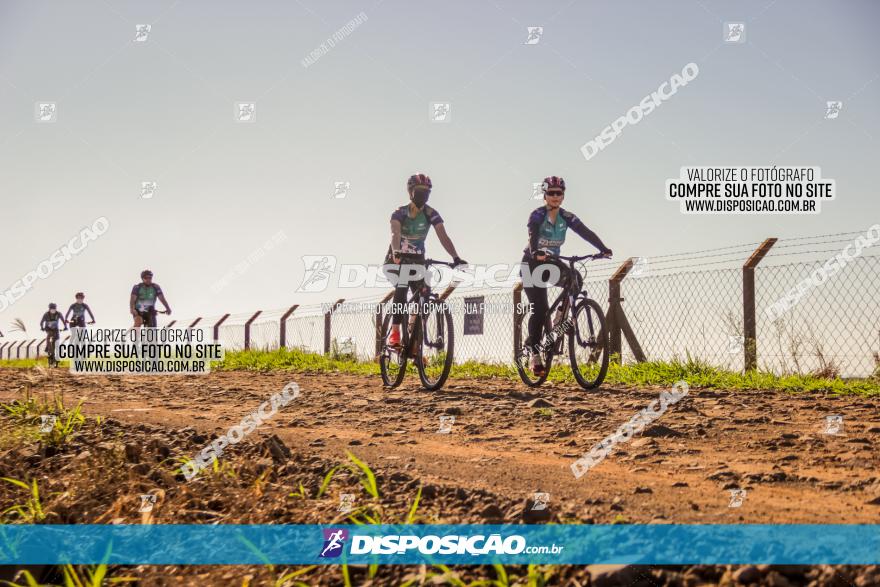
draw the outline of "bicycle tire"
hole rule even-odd
[[[440,316],[438,324],[442,325],[442,329],[438,327],[438,331],[446,330],[442,334],[446,346],[442,369],[438,377],[433,380],[428,375],[424,359],[424,345],[425,333],[424,322],[427,316],[421,316],[419,322],[421,326],[418,330],[417,354],[414,359],[422,385],[427,391],[435,391],[442,388],[449,376],[454,357],[454,330],[451,312],[445,307],[437,307],[435,313]],[[434,301],[439,303],[439,299]]]
[[[525,342],[523,342],[517,350],[515,358],[516,368],[521,380],[529,387],[539,387],[547,380],[553,362],[555,344],[548,347],[544,352],[542,356],[542,361],[545,368],[544,373],[539,377],[535,377],[530,370],[529,360],[531,355],[527,350]],[[520,340],[525,341],[528,339],[528,320],[529,316],[523,316],[520,325]],[[548,317],[545,324],[545,332],[550,332],[552,328],[551,322]]]
[[[401,327],[401,344],[399,350],[391,350],[387,345],[387,340],[391,325],[392,315],[388,314],[384,318],[381,332],[379,333],[380,339],[380,351],[379,355],[380,371],[383,383],[387,387],[393,388],[399,386],[402,382],[405,376],[407,363],[407,351],[408,335],[406,328]],[[396,365],[397,372],[391,371],[391,365]]]
[[[598,388],[604,380],[607,373],[609,361],[609,338],[605,323],[605,316],[600,305],[595,300],[584,298],[575,305],[574,322],[568,333],[569,351],[569,356],[572,372],[579,385],[584,389],[589,390]],[[591,378],[582,370],[578,356],[578,352],[590,349],[586,364],[595,364],[598,368],[595,378]],[[581,316],[584,312],[597,323],[588,320],[586,325],[593,330],[587,333],[586,338],[582,336],[581,325]],[[601,354],[593,360],[593,355],[597,352]],[[592,338],[596,342],[589,342]]]

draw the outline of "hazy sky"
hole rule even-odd
[[[862,230],[880,220],[875,174],[880,130],[879,4],[874,1],[779,0],[581,1],[356,2],[110,1],[0,0],[0,222],[4,238],[0,283],[4,291],[99,215],[108,218],[111,229],[0,315],[0,331],[15,317],[25,318],[32,333],[49,300],[65,308],[82,289],[103,326],[127,323],[128,294],[141,269],[151,267],[179,317],[268,309],[382,292],[362,291],[296,293],[303,274],[302,255],[335,255],[340,263],[379,263],[388,244],[390,212],[406,202],[405,179],[414,172],[430,173],[435,187],[429,202],[439,210],[462,257],[474,263],[516,261],[524,244],[533,183],[550,174],[564,175],[569,187],[564,206],[579,215],[615,252],[615,259],[690,251],[784,237]],[[664,182],[685,165],[773,165],[817,166],[837,181],[838,197],[815,216],[685,216],[663,196]],[[588,162],[578,149],[691,61],[699,64],[699,76]],[[281,230],[288,238],[215,295],[210,287]],[[367,19],[309,68],[301,60],[362,11]],[[723,43],[724,22],[745,22],[746,43]],[[451,102],[451,123],[433,123],[428,117],[430,102]],[[37,102],[57,102],[57,123],[37,123],[34,114]],[[235,102],[256,102],[256,122],[235,122]],[[565,252],[590,253],[592,248],[571,234]],[[844,102],[838,119],[823,118],[828,100]],[[539,44],[525,44],[528,26],[545,27]],[[352,183],[346,199],[332,199],[335,181]],[[142,181],[158,182],[154,198],[141,199]],[[134,42],[136,24],[151,24],[146,42]],[[434,235],[428,241],[429,256],[447,258]]]

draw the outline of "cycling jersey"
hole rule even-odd
[[[436,210],[427,205],[422,207],[413,219],[409,213],[409,205],[407,204],[395,210],[391,216],[391,220],[398,220],[401,225],[401,253],[406,254],[424,255],[425,251],[425,239],[431,226],[436,226],[444,221]]]
[[[68,312],[72,314],[74,318],[81,318],[85,316],[85,312],[88,311],[90,315],[93,315],[88,305],[84,303],[74,303],[69,308]]]
[[[58,322],[62,320],[62,316],[60,312],[56,312],[53,317],[51,313],[47,311],[43,316],[41,320],[41,329],[43,328],[53,330],[59,330]]]
[[[551,222],[547,206],[542,206],[532,212],[527,223],[529,240],[528,245],[524,252],[528,257],[532,256],[540,249],[546,250],[555,255],[559,255],[562,245],[565,241],[567,229],[571,228],[577,234],[603,252],[610,251],[595,233],[585,226],[577,216],[559,207],[555,222]]]
[[[131,294],[136,296],[135,307],[138,312],[151,311],[154,307],[158,296],[164,294],[158,284],[154,283],[147,285],[143,283],[138,283],[133,288]]]

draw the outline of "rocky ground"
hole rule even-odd
[[[10,417],[0,418],[0,475],[39,481],[47,523],[334,523],[348,520],[339,510],[342,493],[355,494],[354,507],[370,507],[389,521],[402,521],[421,487],[417,521],[425,523],[614,523],[878,523],[880,519],[880,399],[812,394],[789,395],[762,391],[724,392],[693,389],[641,435],[619,445],[616,451],[579,480],[572,475],[570,463],[658,397],[662,389],[605,387],[592,394],[568,385],[547,386],[535,392],[509,380],[451,380],[442,392],[424,392],[412,381],[395,390],[384,390],[377,378],[340,374],[218,372],[205,376],[108,377],[76,376],[60,371],[4,369],[0,371],[0,402],[62,395],[68,408],[84,398],[83,412],[91,418],[59,447],[47,446],[31,428]],[[550,567],[539,570],[552,585],[878,585],[880,576],[874,567]],[[299,396],[244,441],[227,450],[219,468],[187,483],[177,471],[181,460],[195,455],[211,438],[224,432],[293,380],[302,388]],[[290,569],[259,567],[131,567],[113,569],[113,575],[137,577],[140,585],[272,585]],[[351,568],[352,584],[456,583],[434,567],[382,567],[371,579],[366,568]],[[363,493],[355,473],[341,468],[320,498],[318,492],[327,471],[344,461],[348,449],[375,470],[381,495],[377,501]],[[312,569],[291,580],[310,585],[341,585],[338,567]],[[452,570],[466,582],[497,576],[492,568],[462,567]],[[22,490],[9,483],[0,486],[0,511],[22,500]],[[549,509],[532,511],[534,492],[549,493]],[[151,512],[139,512],[142,494],[157,496]],[[843,416],[838,433],[828,434],[828,415]],[[525,585],[526,568],[508,570]]]

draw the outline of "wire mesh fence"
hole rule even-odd
[[[853,255],[852,244],[865,234],[855,232],[775,241],[755,269],[754,288],[755,323],[754,347],[759,368],[777,373],[814,373],[831,376],[866,377],[877,373],[880,348],[880,255],[874,254],[870,241]],[[580,266],[586,273],[584,286],[589,295],[607,309],[615,303],[609,294],[614,279],[619,285],[619,305],[646,360],[698,359],[712,365],[737,371],[743,370],[749,339],[744,317],[748,308],[743,268],[762,243],[750,243],[703,251],[628,260],[624,267],[616,262],[598,262]],[[389,312],[380,295],[343,301],[338,307],[333,300],[311,306],[246,313],[201,318],[197,325],[207,340],[215,336],[226,350],[255,349],[273,350],[283,346],[373,360],[376,350],[377,320]],[[516,306],[514,292],[509,288],[455,290],[446,300],[453,316],[456,362],[512,363]],[[0,342],[0,358],[30,358],[45,352],[42,340]],[[628,344],[621,345],[621,361],[634,362],[638,356]],[[174,325],[182,328],[193,321],[179,320]],[[560,290],[552,287],[549,292],[551,302]]]

